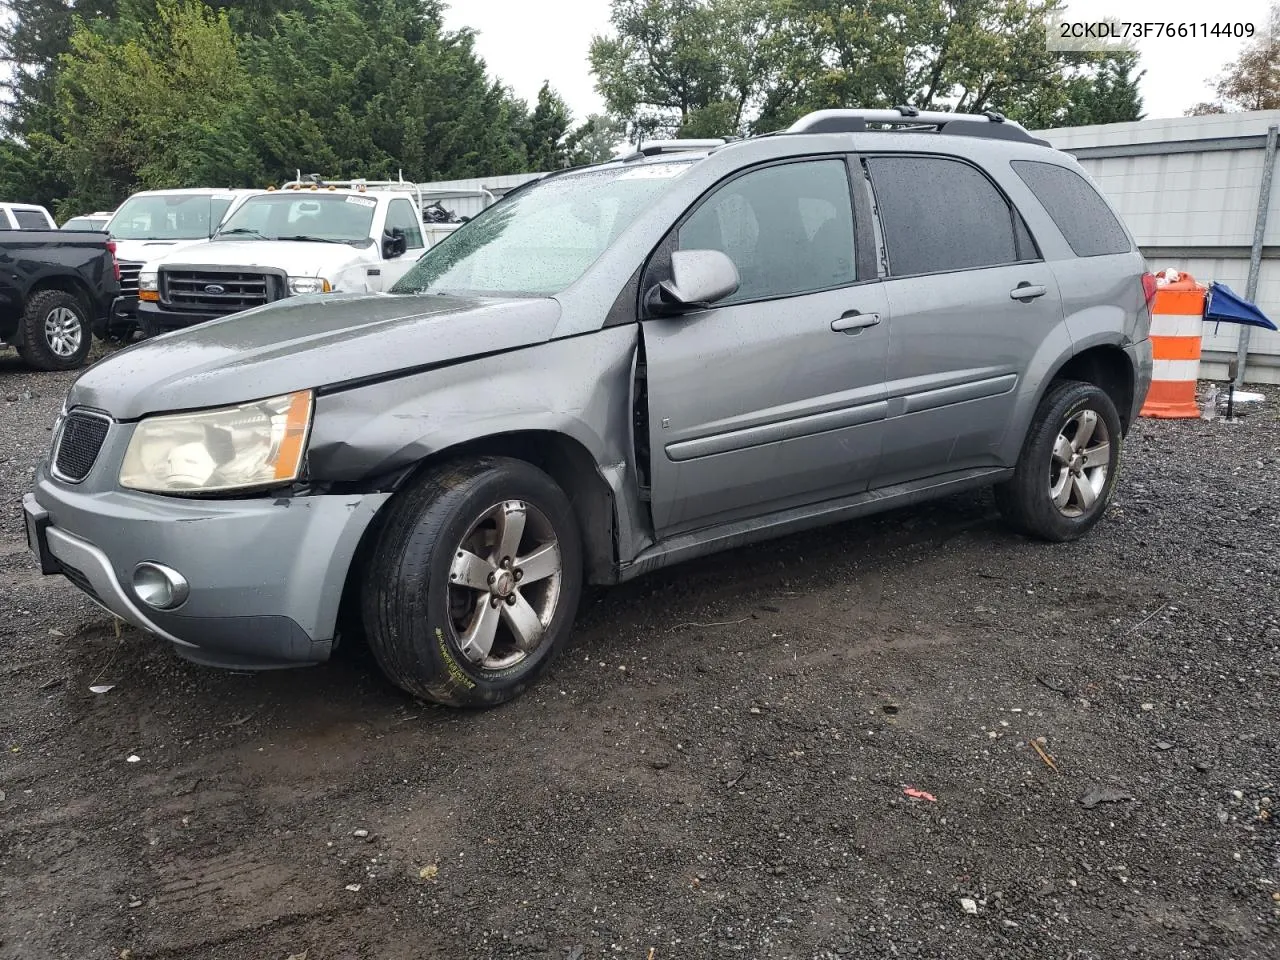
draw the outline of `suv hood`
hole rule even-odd
[[[102,410],[118,420],[133,420],[148,414],[228,405],[304,389],[345,385],[548,341],[560,317],[560,305],[553,299],[478,299],[432,295],[349,294],[299,296],[148,340],[111,355],[88,369],[72,386],[66,407],[85,406]]]
[[[351,245],[308,241],[215,240],[206,241],[158,256],[146,265],[146,269],[156,269],[166,265],[201,266],[233,266],[256,267],[284,270],[289,276],[327,276],[359,257],[360,249]]]

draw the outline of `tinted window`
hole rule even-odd
[[[850,283],[855,279],[854,226],[846,167],[839,159],[770,166],[737,178],[713,193],[679,229],[678,244],[681,249],[716,249],[733,259],[740,276],[740,289],[723,303],[801,294]]]
[[[1005,198],[984,174],[964,162],[932,157],[875,157],[867,159],[887,250],[890,274],[897,277],[1007,264],[1034,258],[1034,254],[1020,257],[1015,232],[1015,215]]]
[[[1083,257],[1130,252],[1132,248],[1125,231],[1107,204],[1090,183],[1073,170],[1053,164],[1033,161],[1012,161],[1011,166],[1045,208],[1077,256]]]
[[[43,212],[31,210],[12,210],[19,230],[48,230],[53,228]]]
[[[389,232],[397,228],[401,230],[406,239],[406,250],[421,249],[424,245],[421,227],[412,205],[407,199],[394,199],[390,203],[386,220],[385,230]]]

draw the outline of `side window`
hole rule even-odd
[[[14,210],[13,214],[17,222],[18,230],[48,230],[53,229],[42,212],[34,210]]]
[[[1020,215],[986,176],[965,162],[935,157],[881,156],[867,159],[888,258],[890,276],[907,276],[1009,264],[1038,258],[1034,245]]]
[[[398,198],[392,200],[388,209],[385,230],[389,232],[396,227],[402,230],[406,240],[406,250],[421,249],[424,245],[421,227],[412,205],[407,199]]]
[[[847,284],[855,280],[854,224],[848,178],[843,160],[831,159],[769,166],[735,178],[708,197],[679,229],[678,246],[682,249],[714,249],[724,252],[737,266],[741,283],[738,291],[724,303],[797,295]]]
[[[1070,168],[1038,161],[1011,161],[1012,168],[1031,190],[1053,220],[1076,255],[1086,257],[1130,252],[1133,247],[1123,228],[1107,204],[1090,183]]]

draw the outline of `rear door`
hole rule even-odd
[[[721,184],[693,208],[651,264],[641,289],[660,280],[671,249],[717,249],[727,254],[739,269],[740,290],[710,309],[673,318],[645,318],[642,323],[649,419],[652,513],[659,537],[866,490],[879,453],[885,409],[884,384],[888,337],[883,286],[874,277],[874,259],[859,272],[857,249],[873,250],[869,222],[856,232],[848,168],[843,156],[782,162],[746,171]],[[859,282],[870,263],[872,281]]]
[[[1015,409],[1016,390],[1040,344],[1064,316],[1054,271],[1043,260],[1020,214],[996,184],[976,166],[957,158],[915,154],[866,155],[863,166],[872,188],[883,240],[882,259],[887,276],[885,287],[892,323],[887,366],[887,416],[885,440],[874,486],[885,486],[965,469],[1000,466],[998,449]]]

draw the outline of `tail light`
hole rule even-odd
[[[1157,284],[1155,275],[1149,272],[1143,274],[1141,279],[1147,308],[1151,307],[1157,291]]]
[[[111,257],[113,268],[114,278],[118,283],[121,279],[121,270],[116,254],[117,246],[115,240],[108,240],[105,246]]]

